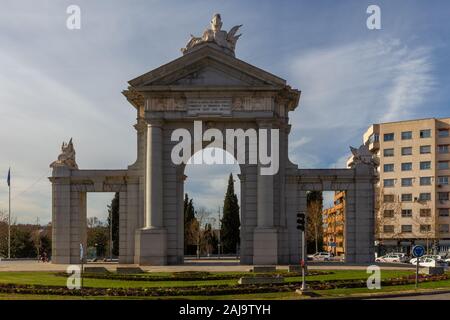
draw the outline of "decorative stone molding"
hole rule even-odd
[[[130,87],[126,90],[122,91],[122,93],[127,99],[135,108],[139,110],[143,108],[145,102],[145,98],[143,94],[135,90],[134,88]]]
[[[186,99],[184,98],[151,98],[147,100],[146,109],[146,111],[186,111]]]
[[[270,97],[233,97],[232,110],[235,111],[274,111],[274,106],[273,99]]]

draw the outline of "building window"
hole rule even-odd
[[[420,193],[419,196],[419,200],[422,201],[430,201],[431,199],[431,193]]]
[[[383,232],[386,233],[394,233],[394,225],[384,225],[383,228]]]
[[[420,209],[420,217],[431,217],[431,209]]]
[[[412,169],[412,163],[410,162],[406,162],[408,163],[402,163],[401,166],[401,170],[404,171],[411,171]]]
[[[423,145],[425,146],[420,146],[420,153],[423,154],[427,154],[431,153],[431,146],[429,145]]]
[[[431,225],[427,224],[421,224],[420,227],[420,231],[421,233],[430,232],[431,230]]]
[[[401,154],[404,156],[408,155],[412,155],[412,147],[402,147],[401,150]]]
[[[442,233],[449,233],[449,224],[440,224],[439,227],[439,232]]]
[[[388,133],[384,134],[384,141],[393,141],[394,139],[394,133]]]
[[[404,202],[408,202],[412,201],[412,194],[410,193],[406,194],[402,194],[401,197],[401,201]]]
[[[445,137],[449,137],[449,130],[447,129],[439,129],[438,132],[438,136],[442,138]]]
[[[387,209],[383,211],[383,217],[386,218],[393,218],[394,216],[394,210]]]
[[[393,179],[384,179],[384,181],[383,186],[386,187],[394,187],[394,184],[395,180]]]
[[[383,201],[387,203],[391,203],[395,201],[395,195],[391,194],[385,194],[383,197]]]
[[[387,148],[389,149],[384,149],[383,154],[386,157],[393,157],[394,155],[394,149],[392,148]]]
[[[450,210],[447,208],[440,208],[439,211],[439,216],[442,217],[448,217],[450,214]]]
[[[394,164],[384,164],[384,167],[383,165],[384,172],[393,172],[394,170]]]
[[[402,209],[401,216],[405,218],[406,217],[412,217],[412,210],[410,209]]]
[[[401,181],[401,186],[404,187],[409,187],[413,185],[413,178],[402,178]]]
[[[449,177],[447,176],[439,176],[438,179],[438,184],[441,185],[448,185],[449,183]]]
[[[420,170],[427,170],[431,169],[431,161],[421,161],[420,164]]]
[[[431,185],[431,177],[420,177],[420,185],[423,186],[427,185]]]
[[[439,161],[438,164],[438,169],[441,170],[446,170],[450,168],[449,165],[449,161]]]
[[[438,192],[438,200],[444,201],[448,201],[449,199],[449,193],[447,192]]]
[[[408,140],[412,139],[412,131],[405,131],[401,133],[401,139],[404,140]]]
[[[430,129],[426,129],[424,130],[420,130],[420,138],[430,138],[431,136],[431,131]]]
[[[411,233],[412,231],[412,225],[402,225],[401,228],[401,232],[404,233]]]
[[[438,148],[438,152],[442,154],[450,153],[449,152],[449,145],[439,145]]]

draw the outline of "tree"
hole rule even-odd
[[[87,241],[87,247],[94,247],[96,251],[96,257],[104,257],[106,256],[109,239],[109,230],[108,226],[103,223],[96,217],[88,218]]]
[[[203,231],[202,240],[203,238],[202,246],[201,250],[207,254],[207,255],[213,253],[215,249],[217,246],[217,239],[216,235],[213,231],[211,223],[206,223]]]
[[[206,222],[210,219],[209,217],[211,216],[211,212],[206,210],[206,208],[200,206],[199,210],[195,211],[195,219],[193,224],[194,226],[193,230],[195,234],[194,235],[196,246],[197,247],[196,252],[197,257],[199,257],[204,250],[201,249],[205,249],[205,238],[207,225],[210,223]],[[202,229],[202,226],[204,226],[204,229]]]
[[[386,239],[399,241],[402,239],[408,239],[408,236],[403,233],[401,229],[401,225],[406,223],[412,225],[412,235],[417,236],[424,236],[426,240],[427,246],[426,250],[429,251],[430,240],[435,240],[438,236],[438,230],[435,225],[435,215],[431,214],[422,216],[413,213],[407,220],[403,219],[402,214],[402,204],[399,194],[393,193],[385,192],[383,187],[377,187],[375,190],[375,238],[378,240]],[[431,226],[430,230],[420,231],[420,225],[424,223]],[[378,248],[378,254],[383,255],[385,250],[381,242]],[[383,226],[392,226],[392,230],[385,230]],[[428,209],[426,206],[422,209]],[[415,230],[419,230],[416,234]]]
[[[32,238],[31,230],[27,230],[27,229],[17,225],[13,225],[11,229],[11,257],[16,258],[28,258],[37,256],[36,252],[35,245]]]
[[[8,251],[7,247],[8,245],[8,216],[6,212],[2,210],[0,210],[0,257],[7,257]]]
[[[224,201],[223,216],[221,222],[222,227],[221,230],[221,239],[223,246],[223,253],[235,253],[238,245],[240,241],[240,234],[239,227],[240,229],[239,206],[237,196],[234,190],[234,182],[233,175],[230,173],[227,190]]]
[[[197,244],[196,239],[197,230],[198,228],[198,224],[195,215],[195,209],[193,203],[193,199],[189,199],[188,194],[185,194],[184,205],[184,250],[185,254],[191,253],[190,247]]]
[[[114,197],[112,200],[110,205],[108,205],[108,228],[111,228],[111,216],[112,218],[112,255],[114,256],[118,256],[119,254],[119,218],[120,220],[119,213],[119,194],[120,193],[116,192]]]
[[[323,196],[321,191],[311,191],[307,193],[307,216],[306,231],[307,247],[311,250],[313,247],[316,253],[320,250],[318,249],[323,247],[323,220],[322,216],[323,200]]]

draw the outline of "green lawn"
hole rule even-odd
[[[160,297],[80,297],[50,295],[0,294],[0,299],[104,299],[182,299],[184,298],[193,299],[303,299],[308,298],[299,295],[294,292],[281,292],[277,293],[239,294],[232,295]],[[238,276],[242,275],[242,273],[236,273],[236,279],[218,280],[209,280],[187,281],[182,280],[160,281],[130,281],[114,279],[95,279],[89,278],[84,280],[84,287],[109,288],[135,288],[142,287],[146,288],[159,287],[174,287],[197,286],[224,285],[236,285]],[[51,272],[0,272],[0,283],[7,284],[37,285],[56,286],[65,286],[67,277]],[[402,286],[388,286],[384,287],[380,290],[370,290],[366,288],[322,290],[315,292],[324,297],[332,297],[347,296],[353,294],[367,294],[385,292],[393,292],[409,290],[414,290],[414,285],[406,285]],[[310,276],[306,279],[310,281],[321,281],[353,279],[367,279],[368,275],[364,270],[336,270],[331,274]],[[420,289],[435,289],[446,288],[450,289],[450,280],[420,283]],[[400,271],[388,270],[381,273],[382,279],[406,276],[414,273],[411,271]],[[301,281],[301,277],[290,277],[285,279],[285,283]],[[159,273],[157,274],[148,274],[147,277],[169,276],[171,273]],[[210,273],[213,275],[231,274],[229,273]]]

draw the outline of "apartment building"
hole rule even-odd
[[[336,256],[344,255],[345,251],[344,246],[344,228],[345,206],[345,191],[335,192],[334,198],[333,207],[323,210],[322,216],[323,218],[323,240],[324,250],[332,253]]]
[[[449,181],[450,173],[450,118],[431,119],[424,119],[374,124],[364,133],[363,139],[375,156],[379,178],[376,198],[376,237],[380,246],[389,251],[397,250],[409,251],[412,245],[417,244],[425,245],[429,249],[448,252],[450,244],[450,219],[449,215],[450,205],[449,197],[450,189]],[[352,163],[352,158],[348,158],[348,165]]]

